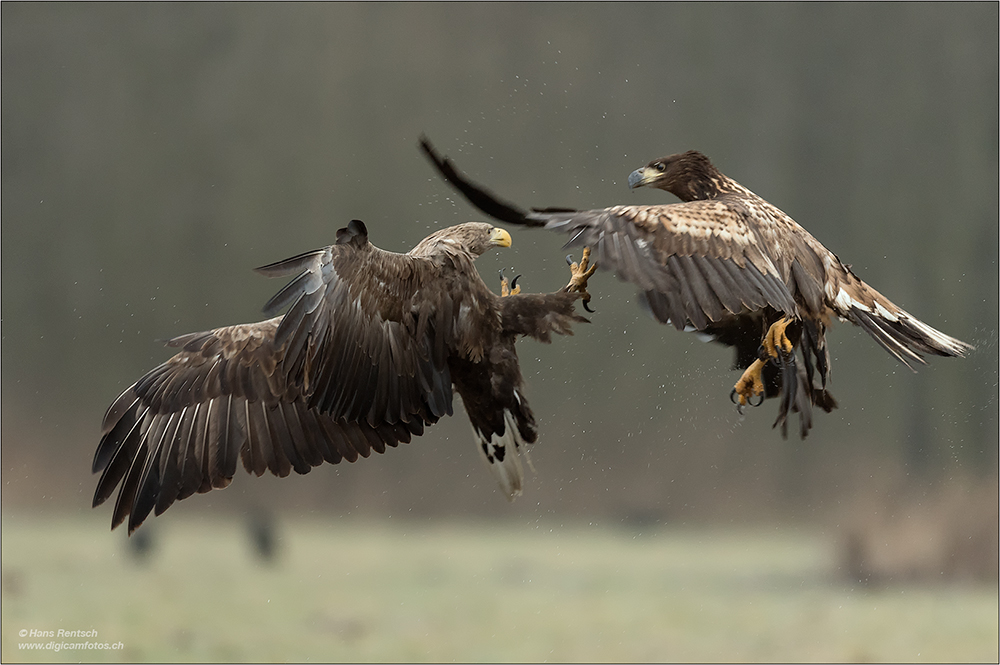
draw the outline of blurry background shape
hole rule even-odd
[[[279,545],[280,535],[277,518],[267,509],[259,506],[249,509],[246,523],[248,540],[252,551],[256,554],[260,561],[266,564],[274,563],[279,554]]]

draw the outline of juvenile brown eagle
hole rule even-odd
[[[550,295],[510,293],[504,280],[502,298],[489,291],[472,262],[490,248],[511,246],[509,232],[485,223],[467,223],[434,232],[404,255],[370,245],[365,224],[356,220],[337,232],[336,244],[256,269],[269,277],[297,276],[263,307],[269,317],[288,307],[284,316],[177,337],[167,343],[182,350],[127,388],[106,412],[92,471],[102,472],[92,505],[100,505],[121,485],[113,515],[112,529],[127,519],[130,534],[153,510],[158,516],[176,500],[230,485],[240,459],[245,469],[259,476],[267,470],[282,478],[293,469],[300,475],[325,462],[353,461],[408,441],[452,411],[453,389],[461,396],[480,450],[509,499],[520,493],[522,473],[518,450],[537,439],[536,421],[525,398],[514,340],[525,335],[549,343],[552,333],[572,334],[571,324],[587,321],[573,310],[589,274],[577,269],[569,285]]]
[[[682,200],[681,204],[620,206],[588,211],[549,208],[526,211],[500,200],[459,173],[449,159],[441,157],[425,138],[420,145],[442,176],[485,214],[509,223],[546,228],[571,234],[566,246],[592,247],[598,264],[639,287],[643,306],[660,322],[699,332],[736,350],[736,369],[747,369],[730,394],[740,408],[755,399],[781,396],[777,424],[786,436],[788,412],[800,413],[800,435],[804,438],[811,426],[812,404],[830,412],[837,404],[826,388],[831,366],[824,333],[833,315],[862,327],[887,351],[910,368],[926,354],[962,357],[971,347],[928,326],[895,305],[852,273],[849,267],[786,214],[718,170],[703,153],[692,151],[655,160],[628,175],[629,188],[648,186],[666,190]],[[796,349],[801,353],[802,365],[795,363]]]

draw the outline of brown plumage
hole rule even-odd
[[[486,223],[468,223],[434,232],[406,254],[389,253],[370,244],[364,224],[356,220],[337,232],[336,244],[257,269],[268,277],[296,276],[264,306],[269,317],[288,307],[284,316],[180,336],[167,343],[181,351],[128,387],[106,412],[93,472],[102,472],[92,503],[99,506],[120,486],[111,528],[128,519],[130,534],[153,510],[158,516],[175,501],[230,484],[240,460],[248,473],[287,476],[292,469],[301,474],[322,463],[350,462],[408,441],[452,411],[453,389],[461,395],[481,450],[509,498],[520,493],[521,472],[517,449],[537,439],[536,421],[525,399],[514,341],[524,334],[548,343],[552,333],[572,334],[571,324],[587,320],[574,313],[574,302],[581,294],[563,291],[547,294],[495,296],[481,279],[472,261],[493,246],[510,246],[509,233]]]
[[[500,200],[459,173],[449,159],[441,157],[424,138],[420,145],[442,176],[483,212],[508,223],[542,227],[569,234],[568,246],[591,246],[598,264],[639,287],[642,304],[654,318],[682,330],[693,330],[736,349],[736,369],[755,367],[762,341],[773,324],[788,318],[790,325],[783,329],[794,350],[786,358],[775,351],[762,357],[764,397],[781,397],[777,424],[786,435],[788,412],[800,413],[800,436],[805,437],[811,426],[812,405],[831,411],[837,403],[826,390],[831,365],[824,335],[832,315],[860,326],[891,354],[912,369],[915,362],[924,363],[923,355],[963,356],[971,347],[934,329],[905,312],[854,275],[849,268],[789,216],[721,172],[701,153],[692,151],[655,160],[630,174],[629,187],[651,186],[676,195],[682,203],[659,205],[623,205],[588,211],[549,208],[526,211]],[[799,350],[803,364],[796,363],[794,349]]]

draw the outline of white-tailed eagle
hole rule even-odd
[[[736,349],[736,368],[746,370],[730,395],[739,407],[767,397],[781,397],[776,423],[786,436],[788,412],[800,413],[800,434],[804,439],[812,423],[812,405],[831,411],[838,405],[826,389],[831,365],[824,332],[834,316],[860,326],[891,354],[913,370],[915,362],[924,363],[923,355],[962,356],[972,347],[917,320],[862,281],[843,262],[789,216],[721,172],[702,154],[693,150],[653,161],[629,174],[629,188],[649,186],[673,193],[682,203],[658,205],[621,205],[587,211],[553,208],[525,210],[504,201],[466,178],[424,138],[420,146],[442,176],[481,211],[507,223],[548,228],[571,236],[566,245],[592,248],[597,263],[640,288],[641,303],[657,321],[698,333]],[[796,363],[796,349],[803,361]]]
[[[524,335],[549,343],[552,333],[572,334],[571,324],[587,321],[573,310],[590,273],[578,265],[570,284],[554,294],[521,294],[502,283],[502,297],[491,292],[475,269],[473,261],[491,247],[510,247],[510,234],[487,223],[467,223],[434,232],[404,255],[373,247],[364,224],[356,220],[338,231],[333,245],[256,269],[269,277],[296,276],[263,307],[268,320],[184,335],[167,342],[181,351],[128,387],[106,412],[92,471],[102,472],[92,504],[98,507],[120,486],[112,520],[113,529],[128,519],[129,534],[153,511],[159,515],[178,499],[230,485],[240,460],[248,473],[287,476],[292,469],[301,475],[324,462],[353,461],[408,441],[452,411],[453,391],[461,396],[479,448],[509,499],[521,492],[522,472],[518,451],[538,438],[535,419],[525,397],[514,341]]]

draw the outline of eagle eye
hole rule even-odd
[[[655,164],[655,169],[659,172],[664,172],[666,167],[664,163],[663,162],[659,162]]]

